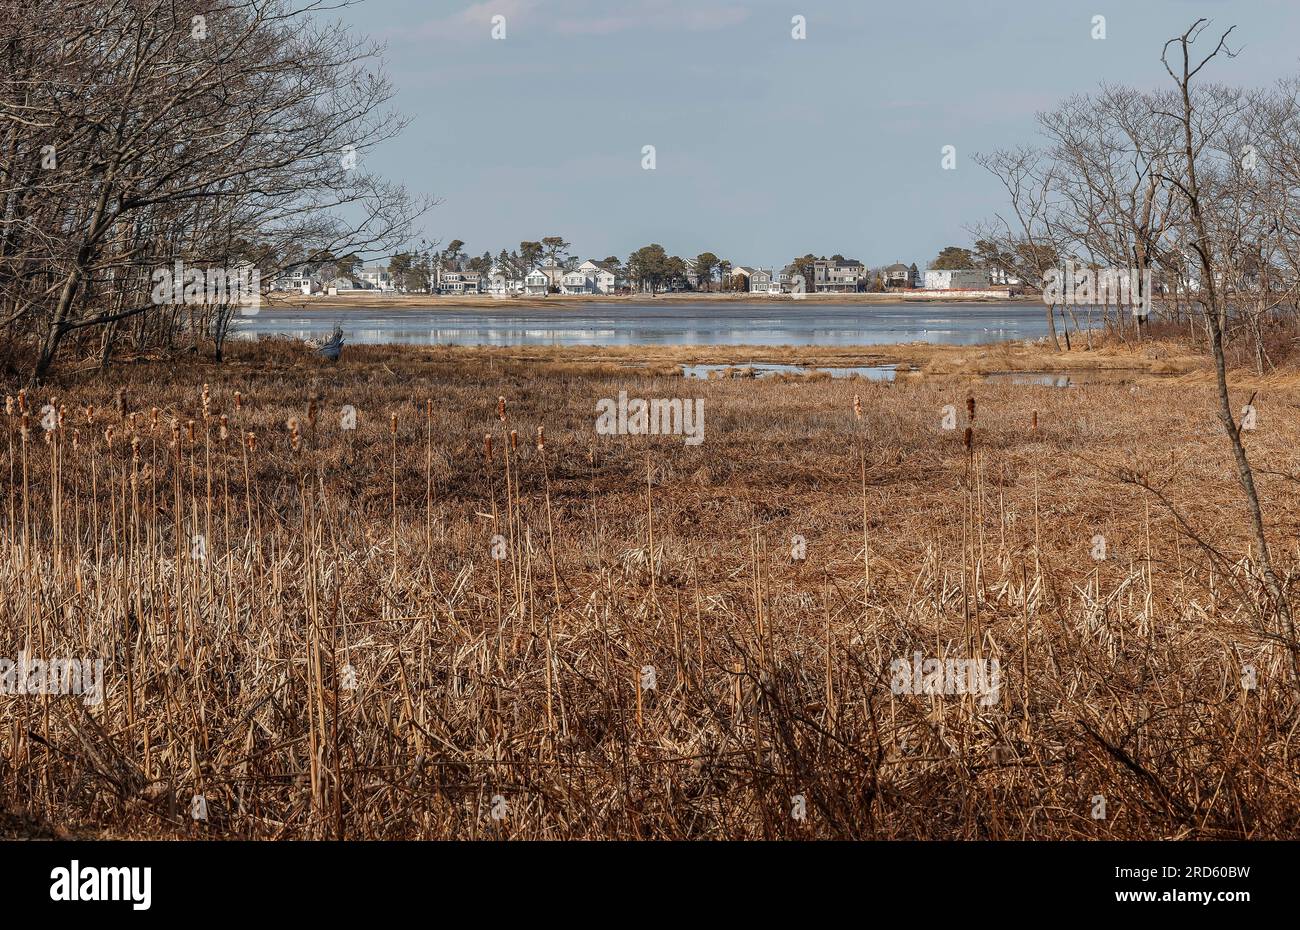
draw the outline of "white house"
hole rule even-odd
[[[596,283],[593,275],[584,270],[576,269],[563,275],[561,281],[561,293],[569,295],[596,293]]]
[[[482,275],[478,272],[468,271],[458,271],[456,272],[443,272],[440,277],[439,288],[439,293],[443,295],[459,296],[479,293]]]
[[[577,270],[586,274],[591,278],[594,286],[593,293],[610,294],[615,292],[621,283],[616,273],[604,265],[593,260],[587,260],[578,266]]]
[[[924,288],[928,290],[981,290],[989,287],[989,277],[986,271],[975,269],[947,270],[926,269]]]
[[[392,275],[384,265],[370,265],[362,268],[359,273],[359,278],[367,287],[384,291],[396,290]]]
[[[514,270],[495,264],[486,276],[486,292],[495,296],[511,296],[524,293],[524,280],[518,276]]]
[[[272,283],[272,290],[282,290],[295,291],[304,294],[312,294],[322,290],[323,283],[316,267],[299,264],[286,269],[275,277]]]
[[[546,296],[550,286],[550,278],[547,273],[540,268],[535,268],[524,277],[524,294],[530,296]]]

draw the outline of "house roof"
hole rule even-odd
[[[897,262],[882,269],[887,272],[895,272],[900,271],[905,272],[910,270],[908,266],[900,262]]]

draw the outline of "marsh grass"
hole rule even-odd
[[[87,412],[85,434],[39,426],[41,399],[15,393],[4,420],[0,653],[104,657],[107,697],[98,707],[69,696],[0,697],[0,788],[14,823],[33,834],[234,838],[1077,838],[1294,836],[1300,817],[1296,692],[1287,649],[1249,560],[1244,515],[1205,384],[1100,386],[1060,389],[944,381],[693,381],[635,373],[585,375],[499,362],[498,355],[359,348],[334,367],[296,351],[272,365],[251,346],[224,365],[182,371],[145,363],[59,385],[59,404]],[[1279,386],[1258,394],[1259,428],[1249,435],[1282,572],[1295,575],[1300,511],[1289,476],[1300,472],[1299,392]],[[668,437],[597,437],[594,402],[623,388],[645,397],[704,397],[708,412],[703,446]],[[893,694],[888,664],[914,654],[998,659],[1004,674],[1001,701],[985,707],[970,695]],[[339,430],[334,412],[347,403],[358,409],[356,432]],[[966,412],[956,431],[938,428],[946,404]],[[207,821],[189,816],[194,794],[207,798]],[[1106,536],[1106,561],[1089,556],[1095,534]],[[793,535],[807,538],[807,559],[791,558]],[[807,799],[807,820],[791,818],[794,795]],[[489,816],[494,795],[509,802],[504,820]],[[1107,818],[1092,819],[1094,795],[1106,797]],[[493,535],[506,539],[506,559],[491,558]],[[194,534],[205,534],[206,558],[193,557]],[[1257,686],[1243,689],[1243,666],[1254,666]]]

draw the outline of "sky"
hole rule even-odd
[[[845,255],[873,266],[901,261],[924,268],[946,244],[970,245],[969,228],[1005,206],[998,183],[971,158],[973,154],[1038,141],[1035,114],[1105,81],[1152,89],[1169,84],[1159,59],[1162,45],[1203,15],[1219,30],[1233,24],[1234,59],[1216,58],[1204,76],[1223,83],[1260,86],[1300,72],[1300,3],[1295,0],[942,0],[750,0],[447,0],[367,0],[333,15],[384,45],[385,70],[395,87],[394,108],[413,122],[400,136],[367,155],[367,169],[442,201],[422,221],[427,238],[465,241],[469,254],[517,247],[520,241],[562,235],[580,258],[622,257],[652,241],[685,258],[709,250],[735,264],[779,266],[804,253]],[[493,39],[493,16],[504,16],[505,38]],[[1095,16],[1105,16],[1105,39],[1093,38]],[[955,168],[944,169],[944,146],[955,147]],[[794,39],[794,16],[803,16],[806,38]],[[654,170],[643,168],[646,145],[654,146]]]

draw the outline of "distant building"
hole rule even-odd
[[[547,296],[550,285],[550,278],[541,268],[535,268],[524,277],[524,294],[530,296]]]
[[[749,273],[747,276],[749,284],[749,291],[752,293],[769,293],[770,286],[773,282],[773,277],[772,272],[761,268],[749,269]]]
[[[556,290],[561,289],[563,276],[566,272],[562,266],[554,264],[538,266],[537,270],[546,275],[549,287]]]
[[[479,293],[481,288],[482,276],[479,272],[469,271],[451,271],[440,274],[439,293],[443,295],[456,296]]]
[[[344,292],[364,289],[357,281],[349,277],[341,276],[323,282],[322,287],[323,291],[329,295],[336,295],[341,292]]]
[[[289,267],[272,279],[271,290],[293,291],[305,294],[320,292],[324,286],[317,266],[301,264]]]
[[[820,293],[837,293],[856,292],[862,289],[866,280],[866,268],[862,263],[854,260],[819,260],[814,262],[813,268],[814,272],[813,291]]]
[[[922,281],[915,262],[909,266],[899,262],[885,267],[882,271],[885,288],[914,288],[922,286]]]
[[[513,270],[495,264],[486,276],[486,292],[495,296],[513,296],[524,292],[524,280]]]
[[[390,291],[396,289],[392,276],[387,267],[379,265],[364,266],[358,274],[361,281],[369,288],[384,291]]]
[[[586,275],[589,280],[590,293],[613,294],[623,282],[615,271],[604,263],[593,260],[586,260],[579,265],[576,270]]]
[[[561,280],[561,293],[568,295],[591,294],[596,292],[596,283],[594,277],[585,270],[575,269],[564,274]]]
[[[940,270],[929,269],[925,272],[924,287],[928,290],[981,290],[989,287],[989,277],[987,272],[978,269]]]

